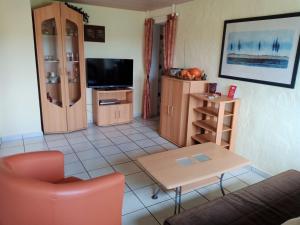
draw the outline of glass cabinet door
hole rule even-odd
[[[66,61],[66,71],[68,87],[68,95],[67,104],[71,107],[77,102],[79,101],[81,97],[80,74],[80,65],[79,61],[80,57],[78,34],[78,29],[77,25],[73,22],[67,19],[66,22],[65,29],[65,49],[66,55],[65,53]]]
[[[86,108],[85,93],[86,89],[85,66],[84,57],[84,53],[83,20],[82,15],[72,9],[69,8],[65,5],[61,5],[61,18],[63,51],[64,65],[64,80],[66,88],[66,93],[65,100],[67,115],[67,125],[69,131],[73,131],[86,128],[87,127]]]
[[[56,22],[54,18],[42,21],[42,42],[43,48],[44,70],[44,78],[46,90],[47,101],[60,107],[62,107],[62,95],[61,76],[60,72],[61,64],[59,55],[58,42],[60,41],[60,37],[58,35]]]
[[[63,72],[64,63],[62,55],[62,32],[60,16],[60,3],[54,3],[40,8],[34,9],[34,18],[35,34],[36,52],[38,67],[39,85],[42,114],[43,130],[46,133],[55,133],[67,131],[66,109],[65,96],[65,76]]]

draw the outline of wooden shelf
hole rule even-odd
[[[217,132],[217,122],[213,120],[199,120],[194,122],[193,121],[193,125],[198,126],[196,127],[202,128],[209,131],[213,132]],[[223,133],[225,131],[229,131],[232,129],[228,126],[223,124],[223,130],[222,128]]]
[[[210,133],[205,133],[207,134],[197,134],[193,136],[192,135],[192,139],[202,144],[203,143],[210,142],[214,142],[214,144],[216,140],[216,136]],[[230,144],[224,140],[221,141],[221,146],[224,147],[228,147]]]
[[[132,101],[126,100],[121,100],[119,104],[119,105],[122,104],[132,104]]]
[[[201,113],[211,116],[213,116],[217,117],[218,115],[218,108],[212,107],[197,107],[199,108],[194,108],[195,111]],[[224,115],[225,117],[228,116],[232,116],[234,115],[230,112],[229,111],[225,111]]]
[[[57,35],[55,34],[42,34],[43,37],[47,37],[47,38],[49,37],[54,38],[52,37],[57,37]]]
[[[219,104],[219,103],[223,102],[221,103],[227,103],[236,101],[238,99],[233,99],[223,95],[222,96],[211,99],[210,100],[207,96],[207,94],[203,93],[193,93],[195,94],[191,94],[190,96],[195,98],[199,100],[206,101]]]
[[[54,83],[45,83],[48,85],[59,85],[60,83],[61,82],[58,82]]]
[[[45,63],[59,63],[61,61],[57,60],[45,60]]]

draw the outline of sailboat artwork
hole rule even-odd
[[[300,12],[256,17],[225,20],[224,25],[220,58],[219,71],[219,77],[223,78],[276,86],[287,88],[294,88],[296,83],[296,79],[298,72],[298,68],[300,56]]]
[[[257,31],[235,32],[228,33],[227,56],[226,60],[227,64],[232,64],[245,66],[258,67],[266,67],[271,68],[284,69],[288,68],[290,56],[292,51],[293,45],[294,36],[295,34],[293,30],[278,30],[274,31]]]

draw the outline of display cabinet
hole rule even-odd
[[[45,133],[56,133],[72,131],[83,129],[87,127],[86,108],[86,98],[85,93],[86,85],[83,41],[83,24],[82,15],[66,6],[62,3],[53,3],[48,5],[34,10],[35,37],[39,79],[40,97],[42,112],[43,129]]]

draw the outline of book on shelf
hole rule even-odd
[[[237,86],[235,85],[231,85],[228,92],[228,97],[230,98],[234,98],[236,93]]]

